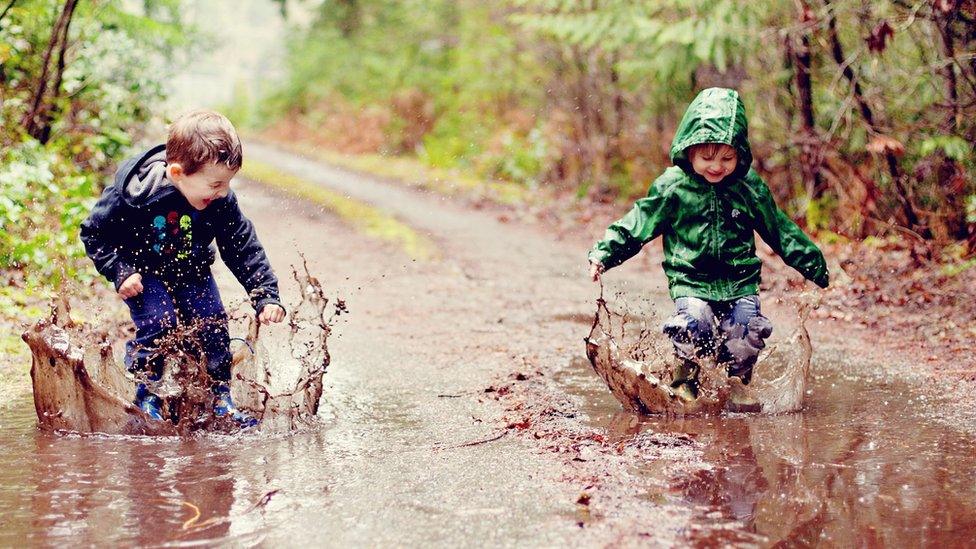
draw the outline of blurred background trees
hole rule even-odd
[[[278,138],[303,140],[344,152],[413,155],[432,166],[461,168],[485,177],[553,187],[590,201],[639,196],[667,164],[667,148],[683,109],[699,89],[711,86],[735,87],[745,96],[758,167],[783,205],[808,228],[858,238],[893,232],[939,244],[969,243],[953,253],[976,252],[976,188],[973,183],[976,96],[976,3],[971,0],[809,0],[742,2],[731,0],[508,0],[501,2],[426,0],[326,0],[315,5],[312,21],[291,33],[287,59],[289,76],[277,92],[259,103],[258,118]]]
[[[265,7],[233,22],[226,15],[247,7],[223,0],[211,11],[180,0],[0,0],[0,269],[41,280],[57,279],[63,268],[72,277],[83,254],[75,231],[118,160],[142,137],[149,119],[165,121],[164,102],[174,83],[183,82],[179,110],[206,105],[192,103],[217,89],[240,98],[225,108],[237,125],[257,127],[263,136],[348,153],[394,155],[481,178],[546,189],[580,207],[638,197],[669,163],[667,152],[676,125],[686,105],[699,90],[711,86],[737,87],[746,101],[757,168],[769,182],[780,204],[809,230],[855,240],[890,234],[920,244],[918,254],[959,259],[976,253],[976,0],[802,0],[746,2],[731,0],[256,0]],[[258,42],[282,39],[282,16],[288,24],[282,61],[267,48],[240,48],[242,35]],[[235,25],[233,48],[217,48],[226,25]],[[242,68],[231,76],[211,69],[218,65]],[[203,29],[195,30],[185,20],[195,12]],[[247,74],[260,86],[241,86],[240,75]]]

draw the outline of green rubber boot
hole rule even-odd
[[[743,383],[730,383],[731,390],[729,397],[729,403],[727,407],[729,411],[738,412],[756,413],[762,411],[762,404],[754,398],[748,391]]]
[[[672,379],[671,386],[676,396],[686,402],[694,402],[698,397],[698,377],[700,369],[699,365],[693,361],[687,359],[683,359],[680,364],[675,367],[672,373]]]

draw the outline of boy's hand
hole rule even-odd
[[[127,278],[120,286],[117,293],[124,299],[132,298],[143,292],[142,278],[140,273],[134,273]]]
[[[280,322],[285,318],[286,314],[284,308],[276,304],[268,304],[262,308],[262,310],[258,317],[258,321],[262,323]]]
[[[592,280],[596,282],[600,280],[601,276],[605,269],[604,265],[602,263],[591,261],[589,274]]]

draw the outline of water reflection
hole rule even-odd
[[[231,509],[234,503],[235,484],[226,452],[215,452],[203,441],[96,440],[36,433],[30,492],[31,534],[52,540],[74,539],[85,545],[103,544],[107,542],[144,545],[180,541],[198,541],[223,538],[229,531]]]
[[[31,545],[58,545],[68,540],[82,546],[113,545],[210,544],[216,542],[257,542],[270,528],[279,527],[288,519],[270,504],[280,490],[286,492],[292,509],[320,498],[323,444],[321,433],[311,431],[286,438],[210,436],[195,438],[161,438],[58,435],[37,430],[30,405],[13,407],[2,414],[2,453],[0,464],[0,546],[12,546],[26,541]]]
[[[782,546],[807,546],[814,545],[872,547],[895,545],[932,546],[965,546],[976,542],[976,442],[970,437],[915,416],[921,408],[905,387],[821,378],[814,388],[815,400],[804,413],[767,417],[697,418],[670,420],[641,418],[629,413],[619,413],[607,423],[611,435],[626,438],[644,430],[688,435],[702,443],[703,459],[713,466],[670,481],[670,494],[696,506],[696,520],[687,537],[694,544],[751,543]]]

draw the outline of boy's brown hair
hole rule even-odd
[[[195,110],[180,116],[169,126],[166,147],[167,163],[179,163],[185,174],[190,175],[211,164],[221,164],[232,170],[240,169],[243,159],[241,143],[235,128],[225,116],[211,110]]]
[[[724,146],[730,147],[737,154],[733,147],[720,143],[702,143],[690,146],[687,151],[687,158],[690,160],[694,155],[699,154],[707,158],[713,158],[718,153],[720,148]]]

